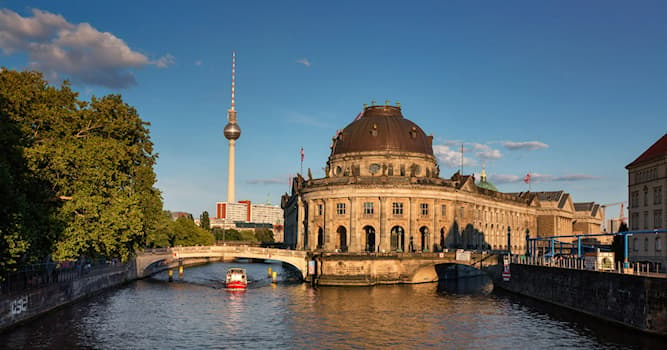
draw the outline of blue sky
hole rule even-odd
[[[276,204],[288,188],[288,178],[300,170],[299,148],[305,148],[304,172],[311,167],[314,177],[322,177],[332,136],[353,120],[366,102],[400,101],[404,115],[435,137],[434,145],[444,178],[458,170],[460,143],[464,143],[465,173],[479,173],[484,162],[490,179],[502,192],[527,191],[523,178],[528,171],[533,174],[532,191],[566,190],[578,201],[595,201],[602,204],[627,200],[627,165],[667,131],[667,1],[453,1],[381,2],[341,1],[326,3],[311,1],[202,1],[194,3],[179,1],[20,1],[0,0],[0,65],[13,69],[41,69],[54,85],[69,78],[83,99],[118,92],[152,125],[150,129],[159,157],[156,170],[166,209],[188,211],[197,215],[226,199],[227,141],[222,134],[230,101],[231,51],[237,51],[237,112],[242,134],[237,143],[236,198]],[[608,209],[616,215],[618,207]]]

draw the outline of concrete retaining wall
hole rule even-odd
[[[0,332],[8,328],[56,308],[104,290],[136,279],[136,268],[133,262],[115,267],[111,267],[92,272],[88,275],[84,275],[79,278],[69,281],[51,285],[43,288],[10,294],[0,297]]]
[[[499,287],[515,293],[530,297],[585,313],[595,317],[635,328],[646,332],[667,335],[667,279],[663,278],[580,270],[518,264],[510,264],[511,279],[508,283],[496,278],[495,284]]]

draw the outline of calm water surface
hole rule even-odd
[[[345,288],[339,287],[311,288],[305,284],[289,283],[289,274],[278,264],[233,264],[247,268],[251,283],[247,292],[225,292],[221,282],[230,264],[218,263],[187,269],[183,280],[168,284],[166,273],[113,290],[58,310],[0,336],[0,348],[15,349],[415,349],[667,349],[667,340],[642,335],[525,299],[492,291],[492,286],[487,279],[468,279],[453,283]],[[266,272],[269,266],[279,273],[279,283],[272,286]]]

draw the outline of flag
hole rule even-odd
[[[304,150],[302,146],[300,153],[301,157],[301,162],[305,161],[304,160]]]
[[[529,184],[531,180],[531,176],[530,173],[527,173],[524,178],[524,182],[527,184]]]

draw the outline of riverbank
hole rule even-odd
[[[39,316],[52,310],[93,295],[107,289],[133,281],[137,279],[135,261],[124,264],[115,264],[102,268],[89,271],[81,271],[75,278],[71,278],[64,281],[56,281],[40,288],[28,289],[4,293],[0,297],[0,333],[19,324]]]
[[[504,290],[552,304],[607,321],[656,335],[667,336],[667,279],[656,277],[551,267],[511,263],[511,279],[505,282],[498,273],[494,279],[494,285]]]

